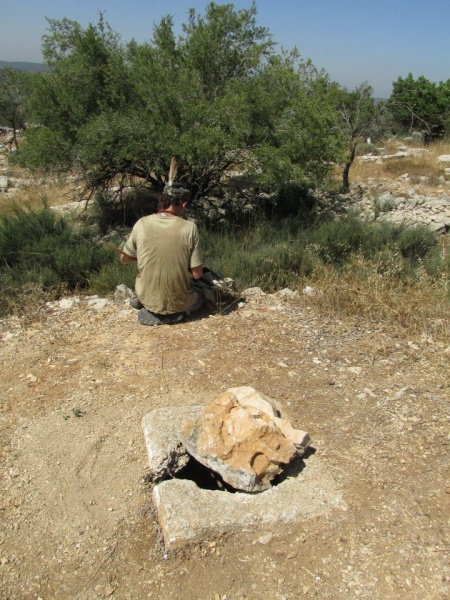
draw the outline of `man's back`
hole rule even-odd
[[[193,299],[193,292],[190,286],[190,269],[200,266],[201,260],[198,231],[196,225],[179,217],[160,214],[155,214],[141,219],[136,223],[124,248],[129,255],[137,257],[138,271],[136,282],[136,293],[143,305],[150,311],[160,314],[169,314],[187,311],[191,307]]]

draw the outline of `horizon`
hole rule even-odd
[[[355,0],[317,0],[313,3],[306,0],[285,0],[277,6],[270,0],[256,0],[257,24],[268,29],[276,44],[276,51],[297,49],[304,60],[310,59],[316,68],[325,70],[332,80],[349,89],[366,82],[372,87],[376,98],[388,98],[392,91],[392,83],[400,77],[405,78],[410,72],[416,78],[422,75],[435,83],[450,80],[450,43],[447,31],[450,20],[450,3],[439,0],[380,0],[376,5]],[[47,18],[59,20],[66,18],[77,22],[84,28],[97,22],[101,11],[104,18],[124,44],[134,39],[139,43],[150,42],[155,25],[167,14],[174,16],[174,28],[177,35],[181,33],[182,24],[188,22],[189,8],[193,7],[201,16],[210,2],[203,0],[154,0],[150,3],[144,0],[129,0],[128,5],[112,6],[110,0],[80,0],[75,6],[68,0],[60,0],[57,4],[52,0],[18,0],[12,6],[10,1],[0,0],[3,25],[0,43],[0,60],[7,62],[26,62],[44,64],[41,49],[41,39],[48,29]],[[233,3],[235,10],[250,9],[251,1],[238,0]]]

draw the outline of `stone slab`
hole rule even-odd
[[[149,460],[148,464],[151,475],[155,482],[165,478],[170,474],[173,475],[179,472],[188,462],[189,456],[178,437],[178,433],[184,421],[197,418],[203,409],[203,406],[197,405],[189,407],[169,407],[156,409],[142,418],[142,426]]]
[[[311,518],[324,517],[335,509],[347,510],[341,493],[337,488],[332,478],[316,454],[304,460],[299,458],[290,468],[289,476],[277,486],[258,494],[236,493],[200,489],[193,481],[176,479],[165,481],[155,486],[153,490],[153,501],[156,508],[165,543],[167,549],[179,547],[192,542],[196,542],[225,533],[241,531],[249,531],[262,526],[276,528],[279,523],[300,523]]]

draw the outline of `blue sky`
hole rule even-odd
[[[296,46],[304,58],[310,58],[316,67],[325,69],[334,80],[351,89],[366,81],[372,86],[376,97],[389,97],[393,81],[412,72],[415,77],[422,75],[435,82],[450,79],[450,0],[256,0],[258,24],[268,27],[279,47],[290,49]],[[142,43],[151,39],[153,27],[164,15],[171,14],[177,27],[186,22],[189,8],[193,7],[202,14],[209,1],[193,0],[0,0],[0,60],[42,62],[41,39],[46,32],[48,24],[45,18],[60,19],[65,17],[78,22],[84,27],[91,23],[97,23],[99,11],[104,13],[105,19],[125,43],[133,38]],[[252,1],[234,0],[235,9],[249,8]]]

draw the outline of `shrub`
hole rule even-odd
[[[424,226],[418,226],[414,227],[407,227],[402,230],[397,240],[397,244],[402,256],[412,261],[416,261],[423,258],[429,251],[432,248],[436,245],[437,241],[435,236],[429,229]]]
[[[304,183],[294,182],[285,182],[279,189],[277,195],[276,203],[272,210],[271,217],[284,218],[294,216],[302,218],[310,221],[313,217],[317,202],[308,185]]]
[[[70,291],[88,287],[91,274],[100,270],[101,266],[111,260],[110,252],[93,242],[90,231],[60,216],[44,205],[40,210],[36,211],[15,206],[13,214],[3,215],[0,220],[0,271],[3,293],[1,311],[6,312],[23,297],[25,289],[33,289],[35,294],[56,297],[64,291]]]
[[[366,142],[358,144],[356,152],[357,156],[361,156],[363,155],[370,154],[376,156],[380,155],[378,148],[374,144]]]
[[[350,215],[346,219],[329,221],[321,224],[317,229],[312,230],[309,236],[309,242],[312,244],[320,258],[327,263],[333,263],[340,264],[344,261],[353,253],[359,252],[363,250],[371,252],[373,244],[373,228],[365,224],[354,215]]]

